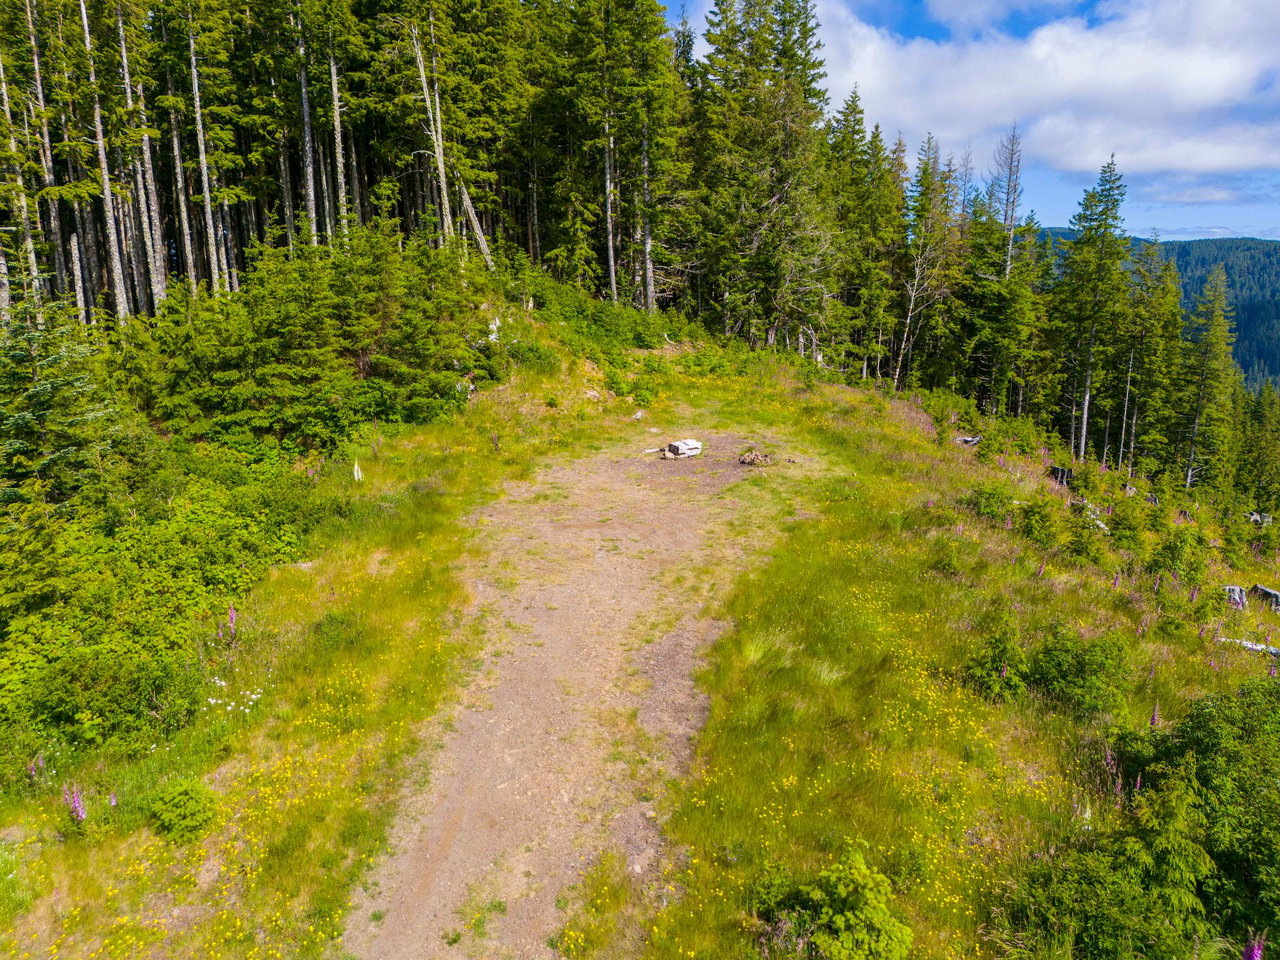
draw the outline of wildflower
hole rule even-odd
[[[933,509],[935,502],[933,498],[929,498],[927,502],[927,508]]]
[[[237,626],[237,613],[233,602],[229,604],[227,624],[228,623],[231,638],[234,640],[236,636]]]
[[[1045,571],[1046,562],[1043,558],[1037,574],[1037,578],[1042,578]]]
[[[1012,518],[1007,516],[1005,519],[1005,529],[1012,529]]]
[[[1120,584],[1120,573],[1118,570],[1115,574],[1112,585],[1113,589],[1118,589]]]
[[[1269,669],[1269,676],[1274,679],[1277,675],[1277,666],[1273,663]]]
[[[1140,772],[1136,780],[1134,789],[1135,793],[1140,792],[1142,785],[1142,776]]]
[[[87,812],[82,795],[77,787],[68,788],[64,784],[63,793],[63,803],[72,819],[78,824],[83,823],[87,816]]]
[[[1154,592],[1158,595],[1160,591],[1161,579],[1161,575],[1157,573],[1154,583]]]
[[[1251,938],[1246,945],[1242,956],[1242,960],[1262,960],[1265,944],[1265,938]]]
[[[1153,710],[1150,721],[1150,726],[1154,728],[1158,725],[1159,719],[1158,701]]]
[[[1198,586],[1193,586],[1190,593],[1190,602],[1194,603],[1198,596]]]
[[[116,792],[112,791],[109,796],[109,804],[111,808],[115,808],[117,805],[117,797]]]
[[[1001,679],[1007,678],[1008,670],[1007,663],[1003,663],[1001,668],[1000,675]]]

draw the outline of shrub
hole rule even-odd
[[[978,515],[989,520],[1001,522],[1012,515],[1014,508],[1012,488],[1006,483],[997,481],[979,484],[963,502]]]
[[[1059,704],[1079,716],[1087,716],[1112,709],[1116,704],[1122,691],[1125,662],[1123,641],[1109,634],[1092,640],[1080,637],[1061,628],[1055,628],[1047,639],[1038,646],[1032,655],[1028,677],[1032,688],[1046,698]]]
[[[987,635],[980,647],[966,662],[963,673],[965,683],[986,699],[1002,702],[1020,695],[1026,689],[1027,657],[1020,641],[1017,625],[1010,610],[1005,607],[989,616],[983,630]]]
[[[157,832],[176,843],[185,843],[201,835],[212,823],[217,811],[217,796],[212,789],[199,781],[183,779],[166,784],[159,789],[150,803],[150,814]]]
[[[1167,532],[1154,551],[1148,564],[1148,570],[1153,573],[1174,575],[1180,580],[1192,586],[1203,581],[1207,564],[1208,545],[1204,535],[1197,526],[1176,526]]]
[[[1063,537],[1063,527],[1060,504],[1055,500],[1046,496],[1042,496],[1022,505],[1017,520],[1017,527],[1020,533],[1042,548],[1053,549],[1061,544]]]

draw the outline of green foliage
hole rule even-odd
[[[767,868],[753,888],[753,898],[759,915],[769,928],[765,939],[780,947],[800,948],[801,952],[793,955],[825,960],[905,960],[911,951],[912,931],[892,913],[890,881],[867,865],[859,849],[849,848],[836,863],[819,873],[814,883],[790,885],[775,866]]]
[[[1017,698],[1026,688],[1028,662],[1013,613],[1007,606],[1001,605],[986,617],[979,627],[983,634],[983,640],[977,651],[965,662],[963,674],[965,682],[981,696],[991,701],[1002,701]]]
[[[980,516],[991,521],[1003,521],[1014,514],[1014,492],[1010,485],[1004,482],[990,482],[978,485],[966,499],[966,504]]]
[[[1041,495],[1022,505],[1018,512],[1016,526],[1019,532],[1041,548],[1054,549],[1062,543],[1065,534],[1061,502],[1046,495]]]
[[[1173,526],[1160,540],[1147,563],[1148,570],[1154,573],[1177,576],[1178,580],[1189,585],[1202,583],[1206,572],[1208,559],[1208,544],[1203,532],[1197,525]]]
[[[187,779],[169,782],[157,789],[149,804],[149,812],[157,833],[176,843],[185,843],[197,838],[207,830],[215,819],[218,809],[218,798],[216,793],[201,781]]]
[[[1063,627],[1056,627],[1033,649],[1028,674],[1028,684],[1035,692],[1080,717],[1112,710],[1117,707],[1125,686],[1126,642],[1120,637],[1107,634],[1092,639],[1084,638]]]

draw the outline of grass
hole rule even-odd
[[[630,716],[618,716],[614,758],[645,799],[655,796],[665,816],[671,862],[659,885],[641,887],[618,854],[605,851],[564,900],[565,924],[555,943],[564,957],[757,958],[764,933],[752,910],[761,878],[779,873],[805,881],[856,843],[893,883],[895,908],[913,927],[919,957],[991,956],[984,928],[1004,888],[1045,845],[1078,829],[1082,809],[1103,825],[1109,810],[1095,772],[1104,726],[1141,728],[1157,704],[1164,723],[1177,718],[1190,697],[1232,687],[1265,667],[1254,654],[1213,642],[1213,630],[1261,639],[1278,625],[1273,613],[1223,614],[1213,584],[1267,582],[1275,567],[1261,557],[1235,572],[1216,565],[1200,598],[1127,574],[1112,588],[1120,557],[1095,566],[1035,546],[1000,522],[981,520],[960,503],[978,482],[1006,482],[1024,499],[1045,488],[1038,459],[1010,457],[996,465],[935,439],[932,423],[916,406],[863,392],[794,384],[765,363],[732,370],[702,355],[647,358],[645,382],[662,390],[643,421],[631,421],[628,403],[588,399],[588,387],[604,393],[594,368],[573,364],[562,376],[529,376],[479,397],[458,421],[390,434],[375,452],[372,434],[349,450],[365,471],[358,485],[345,464],[331,464],[320,489],[334,509],[308,545],[309,563],[274,569],[242,611],[240,647],[211,666],[219,686],[195,725],[138,757],[50,758],[40,790],[0,806],[0,956],[300,958],[335,955],[352,894],[383,847],[400,785],[425,775],[414,762],[428,722],[443,715],[501,625],[466,618],[456,574],[473,544],[463,518],[562,449],[588,452],[620,439],[648,446],[649,428],[786,432],[790,455],[815,461],[802,475],[779,460],[736,485],[735,496],[748,501],[709,567],[669,575],[733,628],[715,645],[701,680],[712,704],[688,781],[660,785],[645,760],[650,747]],[[1125,636],[1126,698],[1109,716],[1082,720],[1038,698],[988,703],[961,682],[964,664],[981,642],[985,616],[1007,603],[1030,641],[1062,623],[1083,634]],[[177,845],[154,835],[146,812],[157,783],[200,777],[219,795],[215,820],[195,842]],[[82,830],[71,830],[60,797],[69,779],[85,789],[90,813]],[[499,905],[485,902],[461,922],[479,940]]]

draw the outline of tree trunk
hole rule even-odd
[[[642,199],[642,231],[645,305],[645,309],[652,313],[656,308],[656,285],[654,275],[651,212],[652,199],[651,194],[649,159],[649,129],[647,118],[643,125],[641,148]]]
[[[183,154],[179,127],[175,110],[171,108],[169,112],[169,121],[175,178],[175,203],[179,217],[181,247],[190,290],[194,293],[198,282],[198,272],[194,256],[193,240],[188,208],[188,195],[186,189]],[[172,77],[167,75],[167,89],[171,101],[175,99]]]
[[[1128,420],[1128,414],[1133,366],[1134,350],[1131,346],[1128,362],[1124,398],[1122,406],[1121,429],[1117,459],[1117,470],[1123,467]]]
[[[494,270],[494,262],[484,233],[481,227],[464,181],[455,169],[455,177],[460,189],[461,201],[467,218],[475,234],[477,244],[488,269]]]
[[[612,165],[614,142],[610,127],[610,121],[606,116],[605,131],[606,138],[604,163],[606,247],[609,288],[612,302],[617,303],[618,298],[615,256],[615,248],[613,204],[613,178]]]
[[[438,183],[438,199],[444,236],[448,238],[454,235],[452,216],[448,195],[448,188],[441,131],[443,129],[437,125],[437,114],[427,73],[416,26],[411,25],[409,29],[417,68],[428,115],[428,125],[430,133]]]
[[[108,260],[116,316],[122,318],[128,313],[128,301],[124,278],[115,207],[108,164],[100,98],[97,92],[97,84],[91,37],[85,0],[79,0],[85,50],[88,63],[89,82],[93,92],[92,100],[94,127],[102,189]]]
[[[75,293],[75,301],[82,324],[87,326],[91,322],[87,307],[80,249],[80,238],[77,232],[73,231],[70,238],[71,275]]]
[[[338,226],[341,237],[346,238],[348,218],[346,202],[346,185],[344,167],[345,162],[341,116],[341,102],[337,67],[331,43],[329,54],[329,64],[334,133],[334,164],[336,176],[336,196],[338,208]]]
[[[164,272],[159,263],[159,245],[154,232],[158,227],[158,217],[154,217],[151,206],[153,194],[148,187],[147,175],[139,158],[135,158],[132,163],[138,234],[143,260],[146,266],[146,278],[153,307],[163,300],[165,295],[165,285]],[[135,106],[126,35],[121,7],[117,5],[117,25],[121,59],[122,75],[127,111],[132,114]],[[150,152],[149,135],[145,133],[145,111],[143,111],[143,126],[142,143],[149,168]]]
[[[1091,324],[1086,359],[1085,376],[1081,406],[1080,431],[1078,454],[1079,459],[1084,460],[1087,450],[1087,437],[1088,423],[1092,394],[1093,365],[1096,334],[1096,322]]]
[[[304,175],[304,194],[308,219],[309,240],[312,246],[318,245],[318,216],[315,176],[315,151],[311,117],[311,112],[306,64],[306,50],[300,18],[297,27],[298,32],[296,47],[299,60],[299,79],[303,125],[303,150],[302,163]]]
[[[293,201],[293,190],[291,178],[287,142],[283,132],[278,132],[276,138],[277,156],[280,179],[282,208],[284,218],[287,244],[290,250],[293,250],[295,238],[295,223]],[[276,79],[273,74],[270,80],[273,102],[278,103],[276,92],[277,84]]]
[[[12,320],[12,299],[8,261],[2,245],[0,245],[0,321],[8,325]]]
[[[34,0],[27,0],[24,4],[31,46],[34,88],[41,138],[41,147],[40,151],[43,183],[45,190],[51,190],[56,184],[52,147],[45,100],[40,56],[35,23]],[[61,293],[67,289],[67,267],[64,253],[59,202],[55,197],[46,200],[53,249],[56,283],[56,292]]]
[[[205,139],[196,48],[193,25],[188,22],[188,32],[194,115],[197,139],[198,160],[201,182],[206,248],[211,278],[211,289],[216,293],[224,289],[217,243],[211,181]]]
[[[26,258],[32,301],[38,326],[43,324],[42,300],[39,285],[39,270],[34,241],[27,195],[20,167],[16,161],[12,172],[18,209],[17,210]],[[10,99],[6,75],[0,58],[0,99],[2,103],[6,124],[8,149],[12,157],[18,157],[17,143],[14,139]]]

